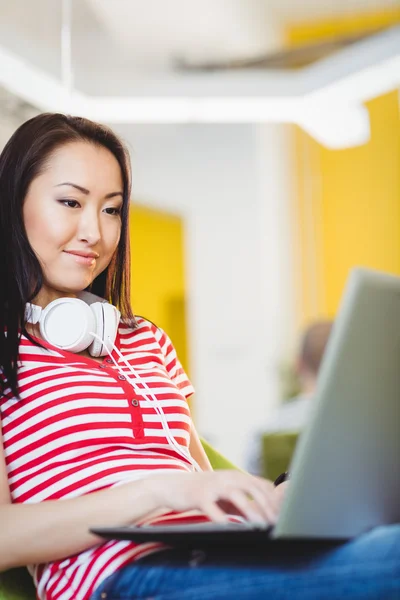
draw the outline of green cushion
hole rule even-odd
[[[36,596],[35,589],[32,579],[26,568],[18,568],[0,573],[0,600],[35,600]]]
[[[202,444],[205,451],[212,466],[214,470],[229,469],[237,469],[237,467],[224,456],[213,447],[205,440],[201,439]]]
[[[35,600],[36,596],[32,579],[26,568],[19,568],[17,569],[12,569],[6,572],[0,573],[0,600]],[[201,441],[211,464],[214,469],[234,469],[237,468],[220,453],[204,440]]]
[[[262,437],[262,448],[263,476],[273,481],[282,473],[288,470],[290,465],[291,459],[299,436],[299,432],[285,432],[283,433],[278,433],[264,434]]]

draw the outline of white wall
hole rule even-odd
[[[291,171],[286,127],[274,125],[259,127],[233,125],[199,126],[143,126],[120,130],[131,143],[135,197],[151,205],[182,213],[185,217],[190,349],[192,374],[197,393],[195,417],[199,431],[238,464],[244,465],[244,451],[248,437],[261,426],[278,397],[278,369],[280,360],[286,356],[294,338],[294,308],[292,252],[291,244],[290,191],[288,177]]]
[[[30,106],[15,96],[11,94],[0,86],[0,152],[4,146],[15,131],[23,122],[39,113],[34,107]]]
[[[20,123],[17,123],[14,119],[13,120],[0,112],[0,153],[3,148]]]

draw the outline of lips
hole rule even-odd
[[[72,250],[64,251],[65,252],[76,256],[80,256],[86,258],[90,258],[95,259],[99,258],[99,254],[94,252],[86,251]]]
[[[96,259],[100,256],[96,253],[92,252],[78,251],[73,250],[71,251],[63,251],[70,256],[79,264],[87,266],[94,266],[96,263]]]

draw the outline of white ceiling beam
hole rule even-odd
[[[66,89],[60,82],[0,47],[0,82],[6,89],[42,110],[69,112],[110,123],[178,123],[197,122],[222,123],[226,122],[249,123],[274,121],[298,123],[323,143],[332,148],[365,143],[369,137],[369,120],[362,104],[368,100],[400,86],[400,27],[397,26],[355,44],[312,66],[295,72],[241,71],[216,73],[168,78],[150,85],[152,94],[147,96],[144,81],[140,95],[129,97],[94,97]]]

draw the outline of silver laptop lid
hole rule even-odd
[[[325,354],[318,379],[318,391],[314,400],[311,420],[300,438],[291,467],[292,475],[291,484],[273,537],[288,537],[350,538],[378,525],[400,521],[400,278],[364,269],[355,269],[350,276]]]

